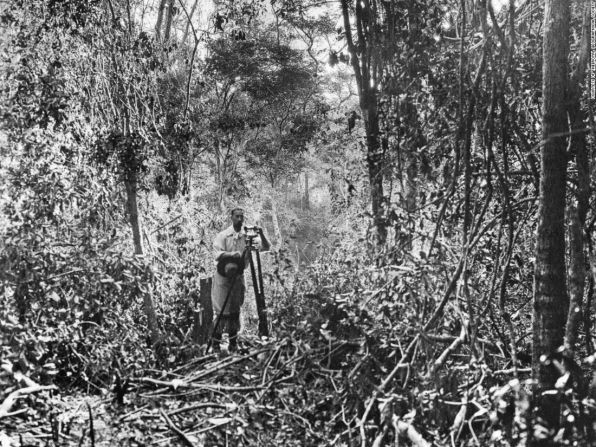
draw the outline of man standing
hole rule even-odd
[[[242,208],[234,208],[231,212],[232,225],[216,235],[214,242],[215,260],[218,267],[214,273],[212,285],[212,302],[215,319],[221,314],[221,319],[214,335],[215,346],[219,347],[223,332],[227,333],[229,337],[229,348],[234,351],[237,347],[237,335],[240,328],[240,312],[244,299],[246,285],[243,273],[244,268],[248,261],[249,253],[245,251],[246,243],[246,235],[243,230],[244,214]],[[270,245],[261,228],[257,226],[257,230],[263,250],[266,251],[270,249]],[[227,303],[224,308],[227,297]]]

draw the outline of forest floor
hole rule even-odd
[[[80,390],[60,389],[25,395],[12,408],[14,415],[0,421],[0,446],[45,446],[49,445],[134,446],[146,445],[157,446],[183,445],[187,446],[260,445],[331,445],[339,439],[336,433],[356,430],[355,424],[346,421],[343,409],[337,414],[329,414],[332,396],[342,394],[337,387],[343,371],[330,368],[331,353],[342,346],[317,349],[288,338],[264,342],[252,337],[245,337],[242,350],[231,355],[210,353],[167,371],[146,371],[143,375],[122,383],[111,389],[88,394]]]

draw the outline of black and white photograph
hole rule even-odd
[[[0,0],[0,447],[596,447],[596,75],[596,0]]]

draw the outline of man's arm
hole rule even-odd
[[[266,237],[262,228],[260,227],[259,226],[258,233],[261,240],[261,250],[264,251],[269,251],[271,247],[270,243]]]
[[[215,237],[213,244],[213,246],[215,257],[215,261],[218,261],[225,252],[225,238],[223,235],[219,234]]]
[[[219,234],[215,237],[213,245],[215,258],[215,261],[219,261],[219,259],[224,255],[229,256],[233,256],[235,255],[240,257],[241,253],[236,251],[226,251],[225,242],[225,234]]]

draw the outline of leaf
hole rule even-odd
[[[228,423],[232,421],[233,419],[234,418],[226,417],[216,417],[214,418],[209,418],[208,421],[210,424],[215,425],[223,425]]]

